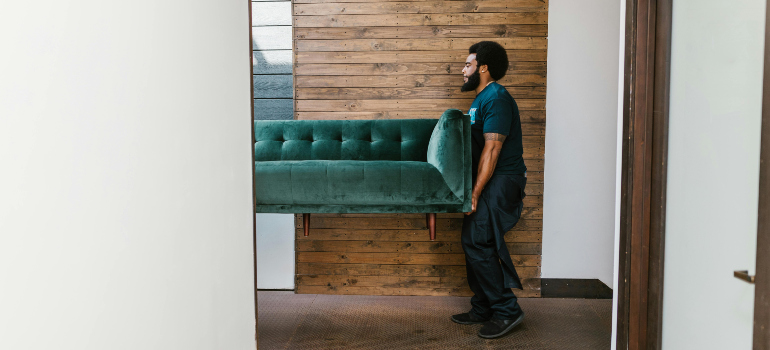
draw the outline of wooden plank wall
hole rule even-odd
[[[341,0],[294,0],[292,9],[294,30],[295,119],[314,119],[438,118],[446,108],[457,108],[467,111],[474,97],[473,93],[462,93],[459,89],[463,82],[461,73],[470,44],[484,40],[496,40],[508,50],[511,66],[507,76],[500,81],[516,99],[521,111],[526,163],[529,169],[529,182],[523,216],[517,227],[506,235],[506,241],[526,287],[516,295],[539,298],[542,242],[542,209],[548,2],[543,0],[424,1]],[[461,214],[439,214],[437,222],[438,237],[435,242],[429,241],[424,214],[373,215],[369,214],[316,214],[311,217],[311,235],[303,237],[301,216],[296,216],[296,280],[298,293],[392,295],[471,295],[465,279],[464,255],[460,243]]]
[[[287,0],[273,0],[271,1],[252,1],[253,78],[254,96],[254,119],[265,120],[293,119],[292,35],[291,10],[291,2]]]

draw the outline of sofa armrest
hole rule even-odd
[[[439,170],[448,186],[457,197],[463,201],[463,211],[468,213],[471,209],[472,176],[470,117],[455,109],[449,109],[443,113],[432,133],[428,146],[427,161]]]

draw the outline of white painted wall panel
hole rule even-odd
[[[276,2],[252,2],[252,26],[292,26],[291,9],[291,2],[287,1],[280,1]]]
[[[752,338],[754,287],[733,277],[733,270],[749,270],[754,273],[756,246],[760,136],[765,23],[765,0],[739,0],[727,2],[714,0],[678,0],[673,3],[670,114],[663,314],[663,349],[751,349]]]
[[[0,9],[0,41],[4,47],[0,62],[0,269],[0,349],[39,349],[84,350],[255,349],[250,97],[248,3],[233,0],[133,1],[42,0],[33,2],[3,2]],[[195,55],[185,55],[191,46],[199,50]]]
[[[615,206],[615,183],[617,147],[619,49],[620,21],[620,2],[613,0],[550,0],[549,5],[549,36],[546,111],[547,118],[546,135],[542,278],[575,278],[598,279],[612,287],[613,278]]]
[[[253,49],[257,51],[268,50],[292,50],[292,26],[269,26],[267,27],[252,27]]]

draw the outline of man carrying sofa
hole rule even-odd
[[[477,334],[484,338],[495,338],[505,335],[523,320],[524,315],[511,288],[522,289],[522,285],[511,260],[504,238],[506,232],[518,222],[522,211],[527,168],[524,163],[521,125],[517,104],[505,88],[496,82],[506,74],[509,64],[506,50],[496,42],[484,41],[471,46],[463,71],[465,83],[461,91],[476,91],[476,97],[470,109],[471,122],[473,178],[472,209],[464,218],[461,239],[466,258],[467,277],[470,288],[474,294],[471,300],[472,307],[469,312],[451,316],[452,321],[462,324],[484,324]]]

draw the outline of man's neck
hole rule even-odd
[[[484,77],[482,76],[480,80],[479,86],[477,87],[475,91],[477,95],[482,91],[492,82],[494,82],[495,81],[490,78]]]

